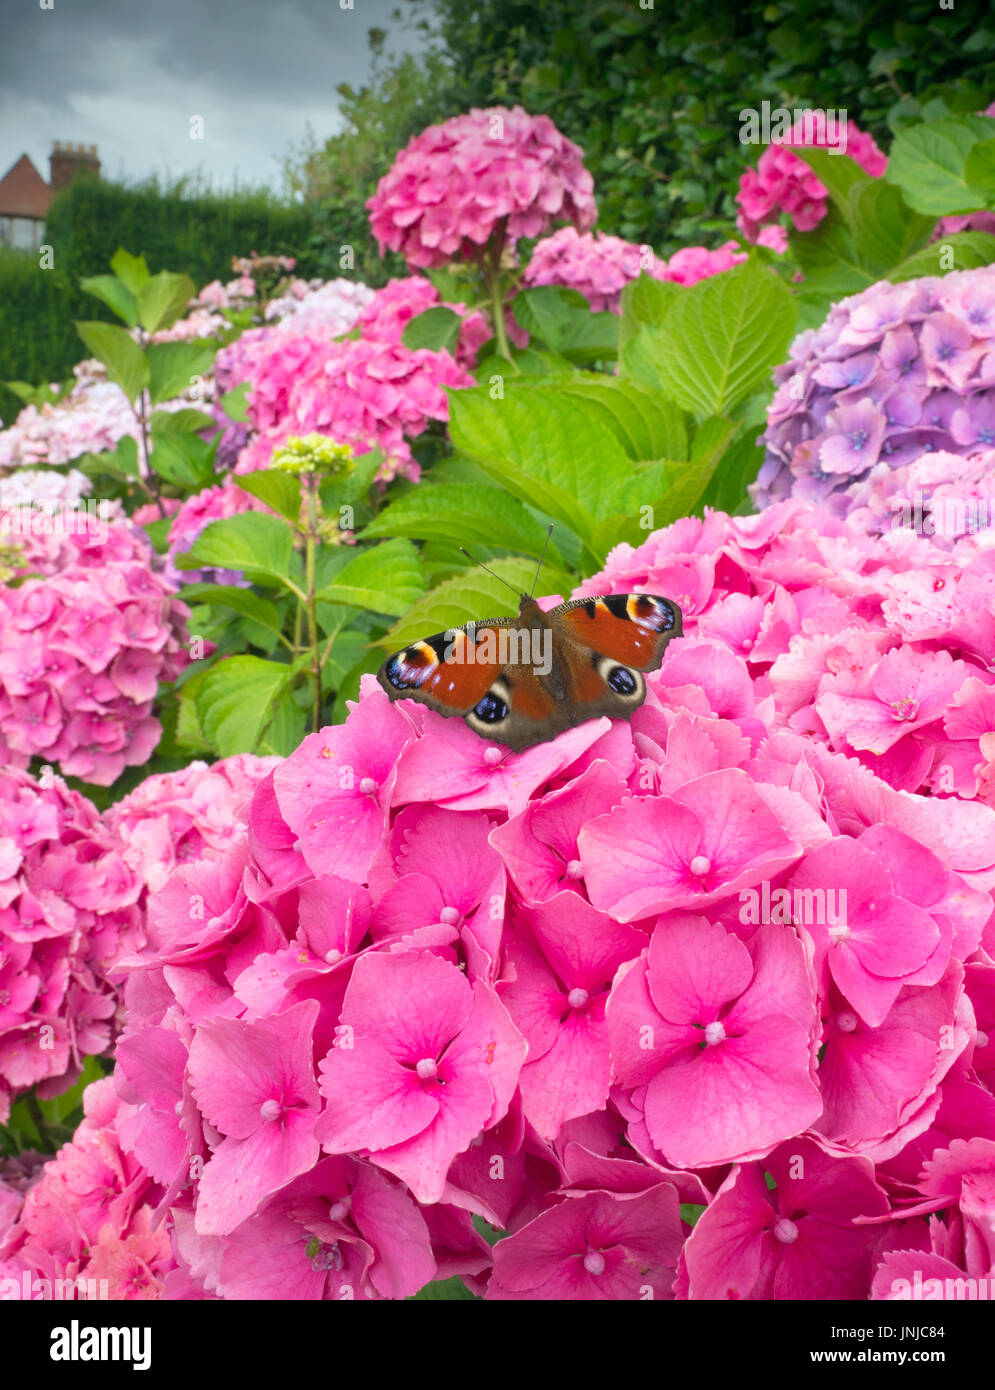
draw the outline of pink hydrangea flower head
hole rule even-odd
[[[85,1056],[106,1052],[112,1039],[117,999],[107,976],[119,955],[142,944],[143,918],[138,908],[141,881],[125,862],[118,841],[101,822],[94,805],[49,772],[37,783],[30,775],[7,768],[0,777],[0,1112],[6,1119],[11,1095],[37,1084],[53,1095],[72,1084]]]
[[[748,169],[742,174],[736,200],[741,211],[736,224],[750,241],[758,242],[763,228],[787,213],[798,231],[812,230],[824,218],[828,205],[828,190],[804,160],[791,153],[791,145],[837,149],[852,159],[870,176],[879,178],[884,172],[888,161],[870,135],[861,131],[844,115],[842,120],[818,109],[805,113],[785,135],[764,150],[755,169]]]
[[[494,234],[512,249],[519,238],[535,238],[548,231],[555,220],[568,221],[585,232],[597,219],[592,179],[582,162],[582,151],[559,132],[547,116],[532,117],[518,107],[475,109],[428,128],[408,143],[367,204],[373,233],[381,246],[402,253],[411,268],[432,268],[456,259],[479,256]]]

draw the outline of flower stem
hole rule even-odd
[[[306,572],[306,598],[305,605],[308,627],[308,637],[311,654],[311,669],[314,688],[313,729],[315,733],[321,728],[322,694],[321,666],[319,654],[315,580],[316,556],[319,529],[318,506],[318,477],[314,474],[307,474],[303,479],[307,508],[307,524],[305,562]]]
[[[38,1134],[40,1147],[43,1152],[55,1152],[57,1147],[48,1131],[37,1097],[33,1090],[28,1092],[25,1098],[26,1107]]]
[[[505,323],[504,312],[505,300],[503,290],[501,270],[501,261],[505,240],[507,219],[502,219],[497,225],[483,257],[483,272],[499,354],[509,361],[513,361]]]

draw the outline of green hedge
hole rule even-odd
[[[82,346],[73,326],[69,305],[73,300],[71,283],[55,270],[41,271],[37,254],[0,247],[0,380],[23,380],[33,384],[66,378],[73,364],[83,355]],[[6,426],[11,424],[23,405],[15,396],[0,385],[0,418]]]
[[[774,106],[846,108],[850,119],[888,145],[888,121],[917,116],[930,95],[955,92],[958,109],[979,109],[995,96],[995,20],[987,0],[957,0],[954,9],[941,9],[936,0],[836,0],[824,7],[809,0],[718,0],[679,6],[659,0],[650,9],[630,0],[408,0],[434,28],[452,73],[449,89],[435,93],[451,114],[477,106],[521,103],[530,113],[545,113],[582,148],[594,178],[602,230],[652,244],[664,253],[703,239],[735,216],[734,194],[741,171],[759,152],[739,144],[739,110],[769,100]]]
[[[85,354],[72,322],[76,318],[114,320],[110,310],[78,288],[79,277],[104,273],[118,245],[145,256],[153,272],[164,269],[187,272],[199,287],[213,279],[232,279],[231,257],[250,253],[295,255],[298,259],[297,273],[307,277],[323,272],[312,246],[316,215],[313,208],[280,202],[266,193],[189,194],[182,183],[165,190],[153,182],[134,187],[82,177],[55,197],[48,215],[45,240],[53,249],[53,269],[40,269],[38,254],[0,249],[0,380],[20,379],[34,384],[69,377],[73,365]],[[16,397],[0,386],[0,418],[10,424],[20,407]]]

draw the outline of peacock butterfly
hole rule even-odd
[[[410,698],[446,716],[460,716],[477,735],[504,743],[517,752],[552,738],[564,730],[600,716],[627,718],[644,701],[647,688],[643,673],[659,668],[667,644],[682,633],[682,611],[668,599],[648,594],[609,595],[568,601],[544,613],[532,596],[521,593],[518,616],[482,620],[422,639],[387,658],[376,677],[390,699]]]

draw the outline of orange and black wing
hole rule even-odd
[[[675,637],[682,636],[682,614],[677,605],[662,597],[644,594],[622,594],[573,600],[554,609],[548,615],[551,621],[557,622],[569,640],[603,656],[639,671],[655,670],[660,666],[667,644]]]

